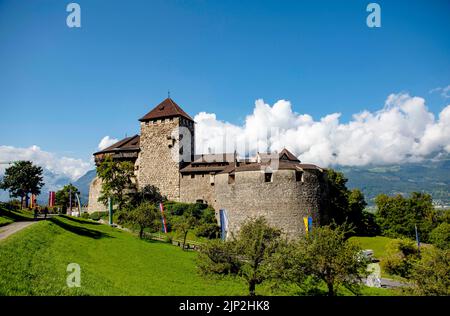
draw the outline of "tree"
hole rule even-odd
[[[377,214],[376,212],[377,221],[384,235],[395,237],[402,237],[415,238],[415,226],[417,225],[421,240],[427,242],[431,231],[436,225],[436,213],[433,206],[431,195],[424,193],[413,192],[408,199],[400,195],[390,197],[384,194],[378,195],[375,200],[377,207]]]
[[[146,185],[141,189],[130,194],[130,199],[131,205],[135,205],[136,206],[144,202],[149,202],[153,204],[158,204],[167,200],[167,198],[161,194],[159,190],[156,186],[150,185]]]
[[[328,226],[314,228],[312,232],[306,235],[293,244],[286,266],[289,271],[288,275],[289,279],[293,281],[301,287],[307,278],[311,278],[314,283],[324,282],[327,287],[329,296],[333,296],[337,294],[338,287],[342,286],[355,293],[358,292],[362,277],[366,275],[367,260],[360,255],[362,250],[359,246],[345,239],[347,228],[343,226],[339,226],[335,228]]]
[[[414,285],[413,290],[415,294],[430,296],[442,295],[443,296],[450,296],[450,250],[444,250],[432,247],[431,247],[425,251],[420,261],[417,261],[413,268],[411,279]]]
[[[199,262],[199,268],[205,274],[224,274],[239,275],[247,282],[250,296],[254,296],[257,285],[271,278],[272,257],[278,250],[282,242],[281,237],[281,231],[268,225],[267,221],[263,217],[260,217],[246,221],[243,225],[236,238],[226,242],[213,241],[202,247]]]
[[[62,213],[66,213],[68,208],[70,208],[70,201],[72,201],[72,206],[76,200],[76,194],[80,194],[79,189],[72,185],[73,184],[69,184],[64,186],[61,190],[57,191],[55,195],[55,205],[61,207],[61,211]]]
[[[339,172],[332,169],[327,169],[327,181],[329,192],[329,207],[323,221],[324,224],[333,224],[342,225],[345,223],[354,227],[354,232],[358,235],[369,235],[369,232],[373,233],[377,231],[375,222],[371,220],[373,216],[365,211],[364,210],[367,205],[364,195],[359,189],[350,190],[346,187],[347,179],[342,172]],[[347,233],[352,233],[352,230]]]
[[[139,227],[139,237],[143,239],[143,233],[145,228],[157,229],[160,223],[160,219],[158,215],[158,211],[154,204],[147,202],[145,202],[130,211],[126,212],[126,221]]]
[[[28,194],[40,195],[41,189],[44,184],[42,175],[43,171],[41,167],[33,165],[32,161],[16,161],[13,165],[5,170],[5,174],[3,180],[0,184],[0,188],[6,190],[10,191],[10,196],[15,197],[21,197],[21,204],[22,206],[24,201],[28,196]]]
[[[438,225],[435,229],[433,229],[430,235],[430,241],[437,247],[441,249],[445,249],[450,250],[450,224],[446,222],[442,222],[442,223]]]
[[[118,209],[122,209],[129,200],[130,196],[135,189],[135,186],[133,182],[134,176],[134,164],[128,161],[115,161],[110,157],[106,157],[102,163],[97,168],[97,174],[102,181],[101,193],[98,199],[101,202],[106,206],[108,202],[108,198],[112,199],[113,203],[117,205]]]
[[[173,220],[174,220],[173,229],[183,235],[183,243],[182,247],[184,251],[188,232],[196,226],[198,222],[198,219],[191,213],[193,212],[186,211],[180,216],[174,217]]]

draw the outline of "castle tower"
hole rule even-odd
[[[146,185],[153,185],[159,188],[161,193],[171,200],[179,201],[180,197],[180,169],[192,160],[194,153],[194,120],[178,106],[171,98],[167,98],[139,120],[140,122],[140,151],[137,166],[138,166],[137,175],[138,184],[141,189]]]

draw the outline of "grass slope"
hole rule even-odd
[[[3,208],[0,208],[0,227],[6,225],[10,224],[10,223],[18,221],[31,220],[33,219],[33,215],[31,212],[23,210],[11,211],[7,210]]]
[[[202,278],[197,272],[195,262],[197,252],[183,252],[180,248],[165,243],[140,240],[133,235],[92,221],[60,216],[38,223],[19,232],[0,242],[0,295],[190,295],[247,295],[247,287],[241,279],[231,278],[218,280]],[[66,270],[68,263],[78,263],[81,268],[81,288],[67,288],[66,279],[69,274]],[[286,294],[294,294],[294,289],[286,289],[281,293],[274,293],[269,285],[257,286],[257,293],[261,295]],[[392,293],[383,289],[366,289],[362,292],[367,295],[388,295]]]

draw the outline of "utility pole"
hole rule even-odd
[[[420,258],[420,243],[419,236],[418,232],[417,225],[415,225],[415,230],[416,238],[418,249],[418,254]]]

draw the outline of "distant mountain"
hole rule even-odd
[[[440,160],[430,160],[425,162],[404,164],[400,165],[380,166],[354,167],[337,167],[336,170],[342,171],[349,180],[347,186],[350,188],[360,188],[364,194],[369,205],[373,205],[375,197],[379,194],[384,193],[390,195],[400,194],[407,195],[414,191],[431,193],[435,204],[450,207],[450,156]]]
[[[373,205],[375,197],[379,194],[384,193],[390,195],[400,194],[407,195],[414,191],[426,192],[431,194],[436,204],[450,207],[450,155],[440,160],[429,160],[425,162],[404,164],[400,165],[378,166],[352,167],[335,167],[336,170],[342,171],[349,180],[347,184],[349,188],[360,188],[364,194],[369,205]],[[89,186],[96,175],[95,169],[89,171],[77,180],[73,181],[67,177],[55,174],[47,170],[44,170],[44,179],[45,185],[42,191],[43,193],[38,198],[39,203],[46,204],[49,190],[57,191],[65,185],[71,183],[80,190],[80,197],[82,204],[88,204]],[[5,201],[9,200],[9,193],[0,190],[0,201]]]
[[[80,197],[81,203],[82,204],[84,205],[88,203],[89,193],[89,188],[90,184],[95,177],[96,175],[96,170],[94,169],[89,171],[77,180],[74,182],[72,184],[79,189],[80,193]]]
[[[59,175],[52,172],[44,168],[43,171],[43,179],[44,185],[41,190],[41,194],[37,198],[38,204],[48,204],[48,191],[56,191],[60,189],[65,185],[73,181],[68,177],[63,175]],[[3,190],[0,190],[0,201],[6,201],[10,200],[9,193]]]

